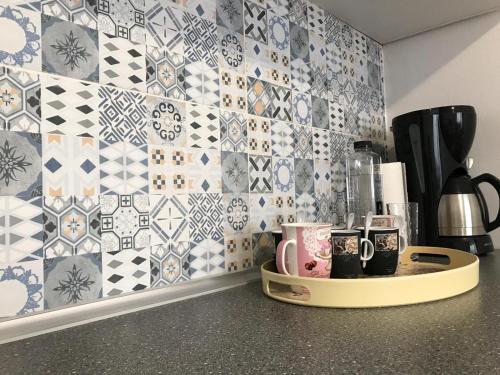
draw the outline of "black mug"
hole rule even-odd
[[[371,259],[374,253],[374,247],[370,240],[361,238],[361,232],[358,230],[332,230],[331,234],[332,250],[332,261],[331,278],[357,278],[358,275],[362,273],[361,266],[361,261],[367,261]],[[362,245],[366,243],[369,250],[368,254],[365,256],[361,253],[362,246]]]
[[[374,246],[374,254],[371,260],[367,262],[363,270],[364,273],[370,275],[391,275],[396,272],[398,264],[400,251],[400,242],[399,229],[397,228],[381,227],[370,227],[368,237]],[[361,234],[364,238],[364,229],[362,229]]]

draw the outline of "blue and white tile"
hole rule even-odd
[[[199,244],[206,240],[209,240],[217,242],[223,242],[224,222],[224,207],[222,194],[218,193],[200,194],[189,194],[189,202],[190,210],[189,214],[190,226],[190,238],[192,242]]]
[[[308,63],[305,62],[301,59],[294,59],[291,63],[291,84],[294,91],[300,92],[306,94],[310,93],[311,85],[310,67]]]
[[[191,149],[192,156],[190,160],[193,160],[194,167],[188,174],[193,180],[192,192],[199,193],[221,193],[222,189],[221,153],[219,150],[197,149]]]
[[[295,125],[293,126],[294,134],[294,139],[295,143],[294,148],[294,157],[302,159],[313,159],[313,140],[312,127],[308,126]]]
[[[56,17],[66,21],[69,21],[79,25],[85,26],[93,29],[97,29],[97,3],[93,0],[81,0],[76,3],[71,1],[63,0],[42,0],[41,9],[44,14]]]
[[[29,262],[5,264],[0,266],[0,293],[3,298],[3,302],[0,306],[0,318],[12,317],[37,312],[43,310],[43,260],[38,260]]]
[[[325,129],[329,129],[329,107],[328,102],[326,99],[315,97],[317,96],[312,96],[312,125],[317,128]]]
[[[154,0],[146,0],[145,4],[146,44],[153,47],[166,47],[169,51],[181,54],[184,54],[184,41],[183,32],[185,24],[183,18],[184,12],[172,2],[167,3]]]
[[[43,188],[44,196],[62,196],[75,195],[82,196],[95,195],[99,194],[100,175],[99,174],[99,147],[98,142],[95,138],[66,136],[55,134],[43,134]]]
[[[262,7],[255,3],[247,0],[244,0],[243,7],[244,29],[246,36],[264,44],[268,45],[268,35],[267,12],[266,8]]]
[[[189,213],[190,209],[189,198],[188,194],[166,195],[162,195],[150,194],[150,233],[151,237],[150,242],[151,245],[159,245],[166,244],[170,242],[185,242],[189,241]]]
[[[250,194],[250,229],[252,233],[266,232],[274,230],[278,228],[278,225],[276,221],[276,211],[274,203],[274,197],[272,193],[257,193],[255,194]]]
[[[332,189],[332,181],[330,160],[314,159],[314,191],[316,195],[321,194],[330,194]]]
[[[243,0],[216,0],[216,9],[217,25],[225,27],[229,29],[240,34],[243,34]]]
[[[294,1],[289,1],[289,14],[290,21],[302,27],[307,29],[308,25],[307,13],[307,9],[308,1],[306,0],[298,0]]]
[[[309,38],[307,29],[300,26],[296,24],[291,21],[290,26],[290,52],[291,60],[299,59],[308,64],[310,60],[309,49]]]
[[[250,154],[257,155],[272,156],[271,141],[271,120],[265,118],[254,116],[248,116],[248,151]]]
[[[285,52],[289,53],[290,45],[290,33],[289,22],[287,18],[281,17],[277,15],[271,14],[270,15],[268,11],[268,19],[269,41],[270,39],[269,45],[274,49]]]
[[[295,179],[294,160],[290,158],[281,158],[273,157],[273,184],[275,193],[285,193],[294,195],[295,189]]]
[[[316,202],[313,194],[306,193],[296,194],[296,201],[295,199],[296,207],[296,214],[297,222],[316,222]]]
[[[299,159],[295,159],[294,165],[295,175],[295,190],[296,194],[300,194],[304,193],[313,194],[314,192],[314,169],[313,160]]]
[[[219,110],[213,107],[187,103],[186,114],[187,142],[187,147],[205,149],[220,150],[220,127]]]
[[[146,105],[146,96],[143,94],[111,87],[101,86],[99,89],[99,111],[100,139],[108,143],[114,143],[124,141],[137,145],[142,145],[147,143],[148,114],[148,109]]]
[[[296,124],[308,126],[312,125],[312,108],[311,95],[302,93],[301,92],[293,91],[292,96],[293,116],[293,120]]]
[[[219,75],[218,68],[209,66],[205,61],[192,61],[186,60],[185,71],[185,82],[186,100],[201,104],[215,106],[219,106],[219,98],[220,94],[219,83]]]
[[[273,193],[273,181],[272,158],[268,156],[254,155],[249,155],[248,161],[249,169],[249,187],[250,193]]]
[[[323,193],[319,194],[315,194],[316,204],[316,222],[321,223],[333,223],[334,219],[334,214],[336,211],[333,204],[332,197],[332,193]]]
[[[165,48],[146,46],[146,78],[147,92],[156,95],[184,101],[186,97],[184,84],[185,78],[185,61],[183,53],[172,52]]]
[[[308,27],[309,31],[314,33],[323,38],[325,37],[325,13],[323,9],[317,5],[311,2],[308,2],[307,16],[308,18]]]
[[[313,149],[314,159],[329,160],[331,155],[330,135],[330,131],[325,129],[313,128]]]
[[[225,268],[224,243],[223,239],[218,240],[210,239],[205,239],[198,242],[192,242],[189,255],[189,274],[191,279],[195,279],[201,277],[219,274],[224,272]]]
[[[216,68],[218,65],[218,44],[217,27],[215,23],[203,18],[194,15],[184,11],[183,19],[184,27],[183,31],[184,43],[184,55],[186,59],[192,62],[201,61],[205,63],[211,68]]]
[[[150,144],[159,145],[165,145],[177,147],[185,147],[187,143],[186,136],[186,103],[174,101],[148,95],[146,100],[149,112],[148,140]]]
[[[244,55],[245,41],[243,36],[238,33],[221,26],[217,28],[218,33],[219,53],[219,62],[220,66],[234,71],[238,73],[244,73],[245,69],[244,62]]]
[[[3,34],[11,36],[8,38],[3,38],[0,42],[0,63],[2,64],[24,68],[36,71],[41,71],[41,57],[42,53],[41,42],[41,24],[40,13],[18,7],[5,5],[0,5],[0,20],[3,26]]]

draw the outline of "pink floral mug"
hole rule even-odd
[[[331,235],[332,224],[303,223],[282,225],[283,240],[278,244],[276,258],[278,272],[283,274],[304,277],[329,278],[332,264]]]

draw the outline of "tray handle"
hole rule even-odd
[[[403,262],[410,263],[418,262],[420,264],[436,265],[437,264],[446,265],[446,268],[452,268],[450,269],[461,267],[470,263],[470,260],[467,253],[458,250],[436,247],[419,247],[408,247],[406,251],[401,256]],[[420,254],[424,254],[430,257],[435,254],[437,261],[414,260]]]

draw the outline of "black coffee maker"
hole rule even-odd
[[[487,233],[500,226],[500,211],[494,221],[490,222],[487,205],[479,187],[480,183],[490,183],[500,196],[500,180],[491,174],[484,174],[472,179],[468,174],[468,170],[472,164],[472,159],[466,157],[473,143],[476,127],[476,113],[473,106],[450,106],[416,111],[393,118],[392,128],[394,135],[396,155],[398,160],[406,164],[408,198],[412,202],[419,202],[419,243],[423,245],[454,248],[477,254],[485,254],[493,250],[492,239]]]

